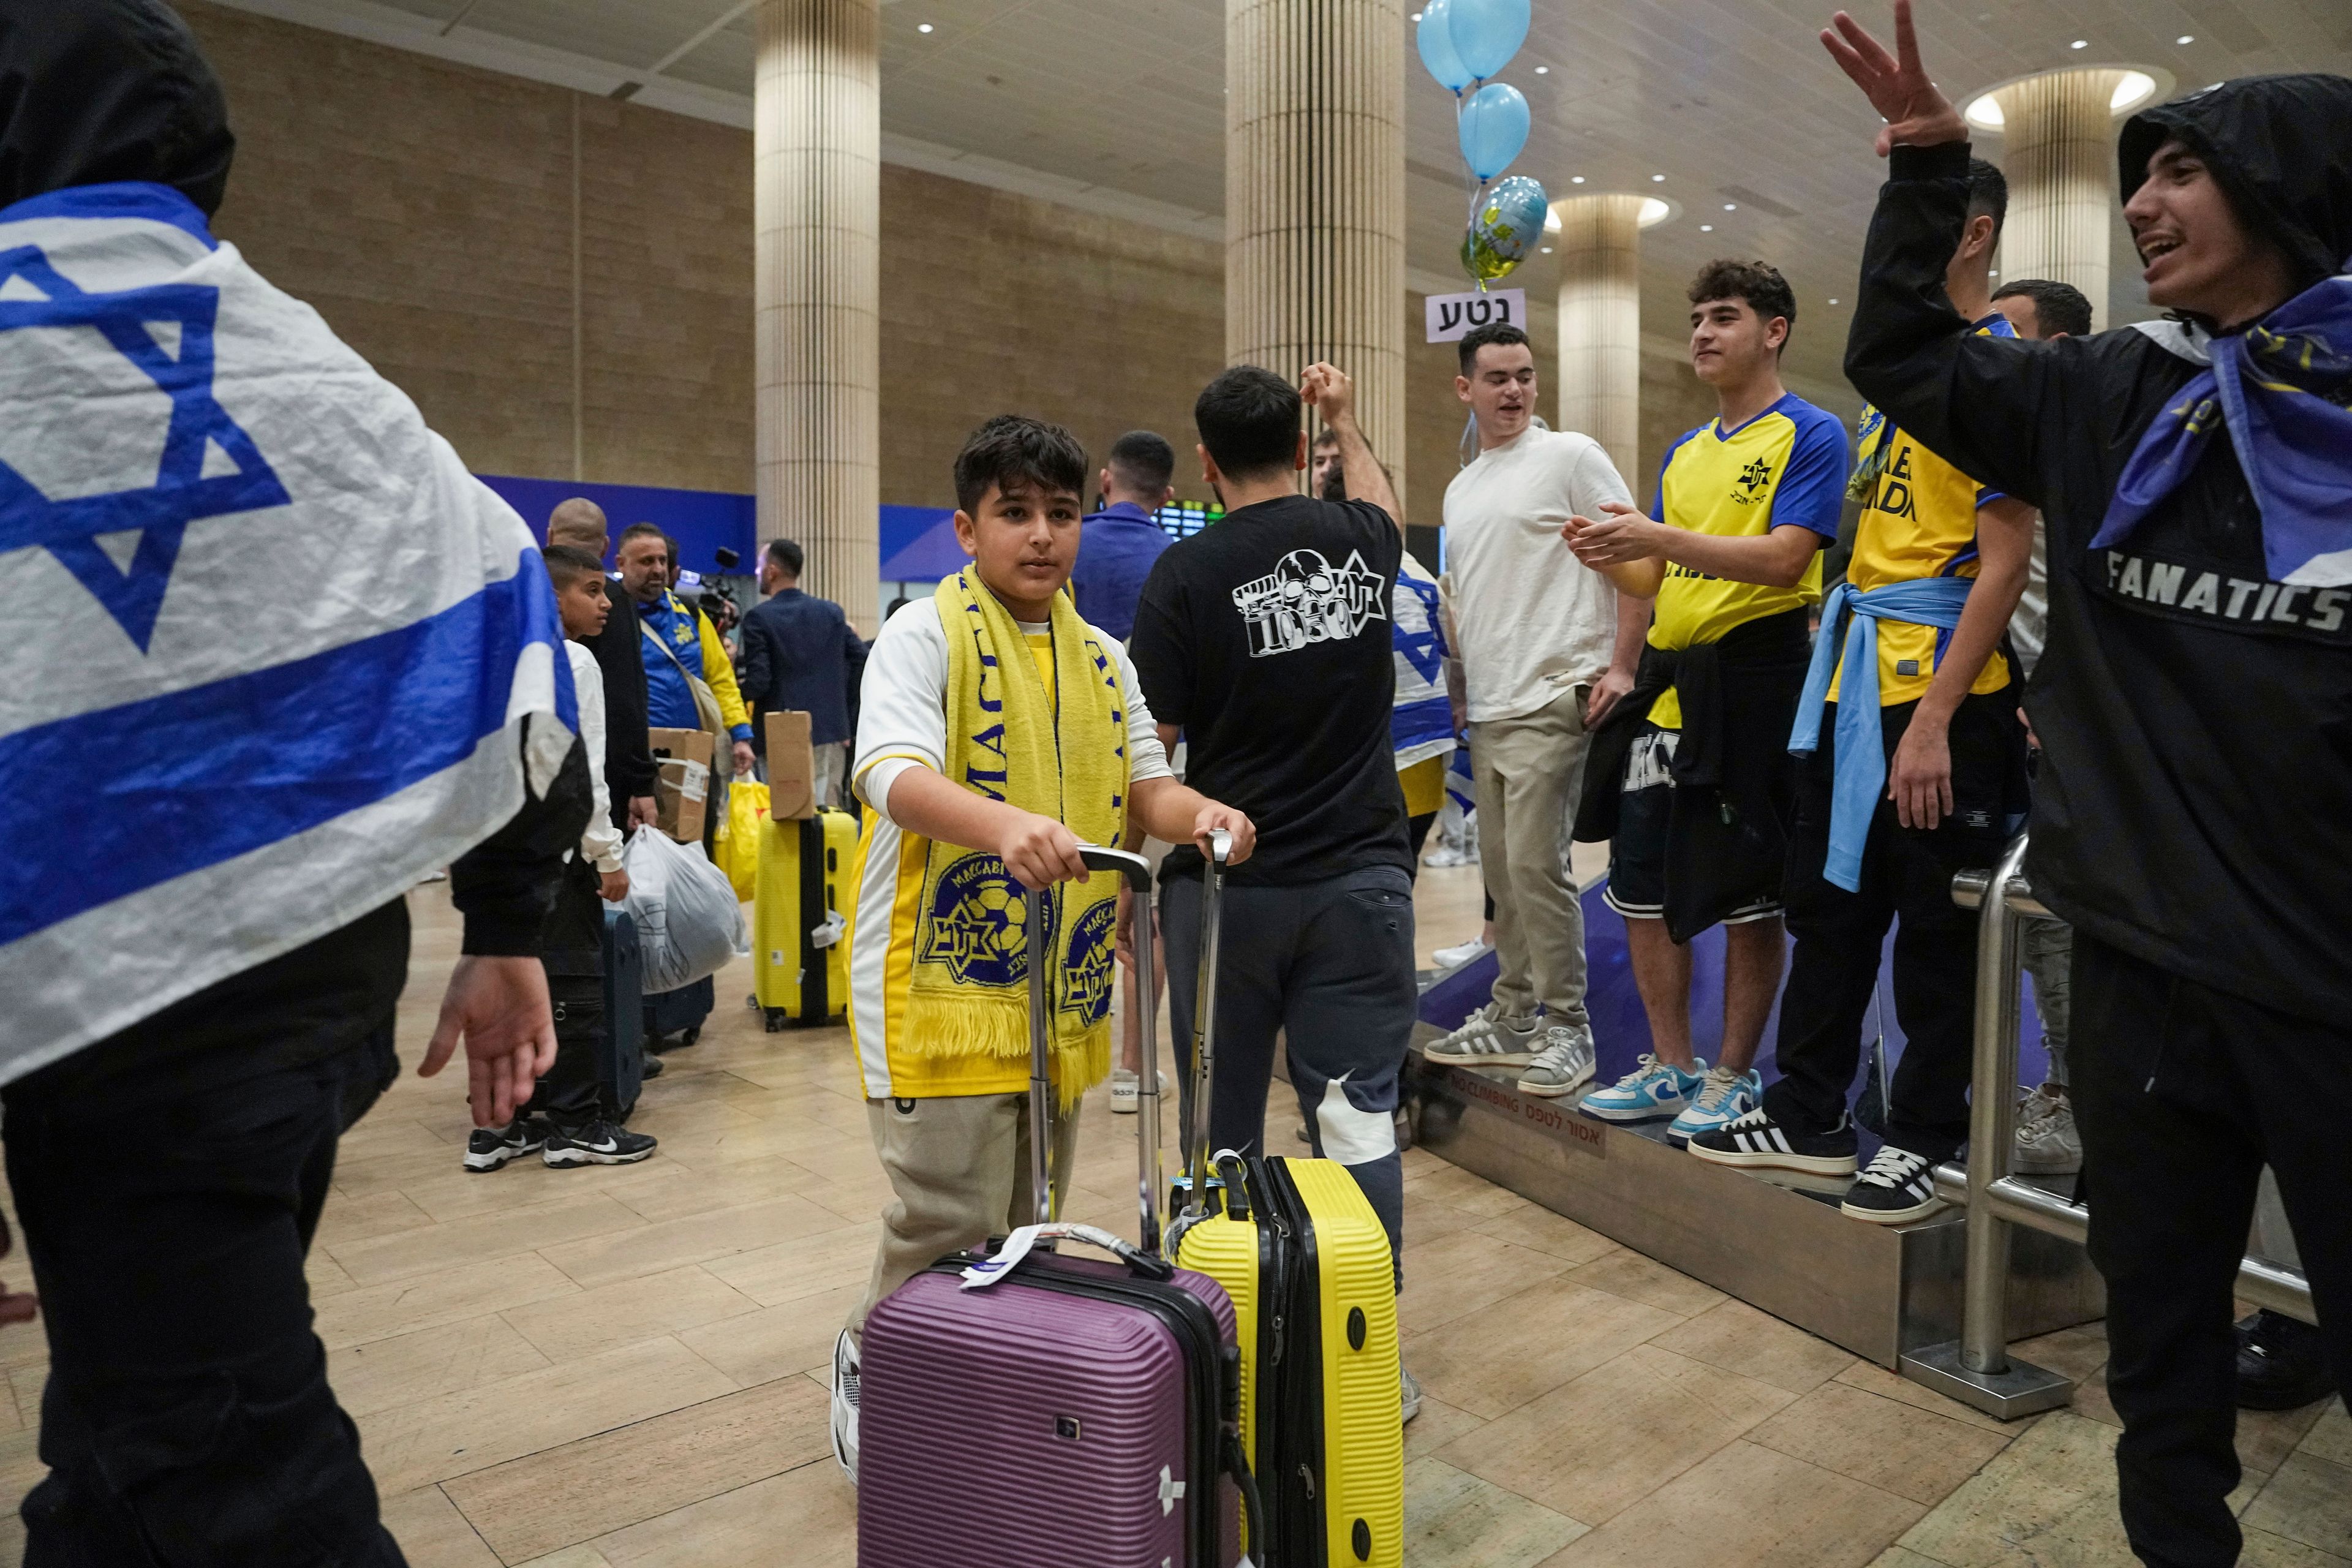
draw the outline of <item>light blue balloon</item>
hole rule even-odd
[[[1530,25],[1530,0],[1451,0],[1447,22],[1454,54],[1475,79],[1492,79],[1510,59],[1523,44]]]
[[[1424,66],[1440,85],[1458,94],[1473,79],[1473,74],[1457,56],[1449,28],[1449,10],[1454,0],[1427,0],[1416,30],[1416,42]]]
[[[1463,156],[1475,176],[1483,182],[1496,177],[1523,150],[1530,131],[1530,109],[1525,98],[1516,88],[1505,83],[1489,82],[1468,99],[1459,119],[1459,140]]]

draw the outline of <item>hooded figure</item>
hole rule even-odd
[[[23,1501],[27,1563],[67,1564],[398,1564],[352,1426],[329,1389],[302,1267],[332,1175],[336,1141],[396,1075],[392,1018],[408,968],[407,887],[446,864],[467,933],[425,1069],[466,1043],[478,1121],[504,1125],[553,1052],[541,928],[590,800],[552,596],[528,529],[471,476],[406,398],[209,232],[234,150],[220,91],[184,24],[159,0],[0,0],[0,552],[18,590],[0,611],[12,679],[0,692],[0,790],[48,814],[0,863],[0,1092],[8,1173],[49,1340],[38,1451],[50,1470]],[[314,587],[310,616],[281,613],[287,579]],[[0,1289],[0,1321],[29,1318],[32,1299]]]
[[[1865,252],[1845,368],[1864,395],[1974,479],[2042,507],[2047,527],[2051,636],[2025,702],[2043,749],[2026,868],[2037,898],[2074,927],[2072,1089],[2095,1215],[2089,1248],[2108,1283],[2109,1394],[2126,1428],[2117,1450],[2122,1514],[2134,1547],[2147,1563],[2221,1565],[2237,1561],[2231,1293],[2263,1164],[2276,1172],[2340,1378],[2352,1373],[2352,1153],[2338,1100],[2352,1058],[2352,279],[2339,276],[2352,252],[2352,79],[2301,74],[2233,81],[2133,117],[2120,137],[2123,191],[2137,193],[2158,150],[2177,140],[2204,168],[2171,168],[2155,200],[2164,226],[2224,257],[2251,235],[2249,275],[2284,280],[2272,299],[2242,300],[2228,321],[2191,312],[2084,337],[2035,342],[1973,335],[1945,298],[1941,279],[1964,222],[1966,142],[1895,146]],[[2204,202],[2192,186],[2209,174],[2225,200]]]
[[[157,183],[178,190],[209,217],[220,205],[235,146],[220,88],[183,21],[161,0],[13,0],[0,7],[0,206],[65,187],[126,182]]]

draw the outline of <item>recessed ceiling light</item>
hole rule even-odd
[[[1535,68],[1535,74],[1549,74],[1549,66],[1538,66]]]
[[[1410,14],[1410,20],[1417,24],[1422,20],[1422,13],[1417,11]]]
[[[1586,183],[1586,177],[1581,175],[1573,175],[1570,180],[1570,184],[1580,184]]]
[[[1549,246],[1539,247],[1542,254],[1552,254],[1555,247]]]
[[[1667,202],[1655,198],[1645,198],[1637,212],[1637,226],[1646,228],[1664,220],[1673,214],[1674,208]]]
[[[2070,48],[2078,50],[2087,47],[2088,39],[2075,39],[2069,45]]]
[[[1835,298],[1831,298],[1827,302],[1832,306],[1836,306],[1840,304],[1840,300]]]
[[[1729,203],[1725,203],[1722,209],[1727,212],[1738,210],[1737,204]]]
[[[2120,113],[2134,107],[2154,95],[2157,87],[2154,79],[2145,72],[2129,71],[2123,74],[2111,95],[2110,109],[2112,113]]]
[[[1664,174],[1654,174],[1650,177],[1654,183],[1664,183],[1666,177]]]
[[[2176,44],[2179,46],[2187,46],[2196,42],[2194,35],[2183,35],[2176,37]]]
[[[933,25],[929,23],[922,23],[918,26],[918,33],[929,34],[934,30]]]
[[[1706,233],[1714,231],[1712,224],[1704,224],[1699,226],[1700,232]]]

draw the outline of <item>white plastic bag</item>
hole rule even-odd
[[[642,958],[643,989],[647,994],[676,990],[713,974],[733,957],[749,954],[748,937],[740,904],[727,875],[709,861],[699,845],[682,845],[658,830],[644,828],[633,833],[624,850],[624,866],[629,879],[629,891],[622,906],[636,926]]]

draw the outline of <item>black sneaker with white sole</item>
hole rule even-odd
[[[1706,1162],[1745,1169],[1787,1171],[1812,1176],[1852,1176],[1858,1165],[1858,1140],[1850,1116],[1827,1133],[1808,1133],[1779,1123],[1759,1106],[1717,1129],[1690,1137],[1688,1152]]]
[[[551,1128],[546,1137],[542,1159],[547,1166],[558,1168],[588,1164],[620,1164],[639,1162],[655,1151],[658,1142],[650,1135],[633,1132],[612,1122],[600,1121],[569,1131]]]
[[[1842,1212],[1849,1217],[1885,1226],[1906,1225],[1927,1217],[1946,1206],[1935,1193],[1933,1184],[1934,1161],[1890,1144],[1883,1147],[1859,1176],[1842,1204]]]
[[[475,1129],[470,1134],[462,1164],[468,1173],[483,1173],[497,1170],[512,1160],[541,1149],[547,1139],[548,1128],[542,1118],[519,1114],[505,1129]]]

